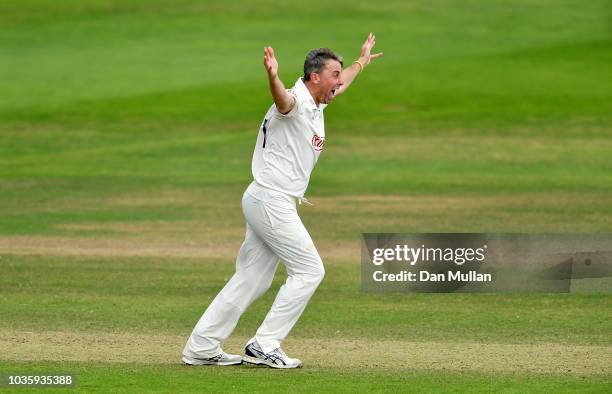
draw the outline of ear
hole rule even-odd
[[[310,75],[310,79],[313,83],[317,84],[320,83],[320,75],[318,73],[314,72],[313,71]]]

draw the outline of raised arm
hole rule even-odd
[[[372,59],[376,59],[384,55],[382,52],[374,54],[370,53],[376,42],[376,36],[371,32],[361,48],[361,52],[359,58],[341,72],[341,78],[343,85],[337,90],[335,95],[337,96],[346,91],[358,74],[368,67]]]
[[[283,83],[278,76],[278,63],[275,57],[274,52],[272,47],[264,47],[264,65],[268,74],[269,84],[270,90],[279,113],[286,114],[292,110],[295,105],[295,97],[287,91]]]

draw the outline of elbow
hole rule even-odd
[[[289,113],[293,109],[296,104],[296,99],[292,96],[288,96],[287,98],[283,97],[283,99],[275,101],[276,106],[278,111],[282,114],[285,115]]]
[[[285,115],[289,113],[291,111],[292,107],[292,106],[287,104],[283,105],[276,104],[277,109],[281,114]]]

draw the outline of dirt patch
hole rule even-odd
[[[87,257],[165,257],[234,260],[242,243],[243,235],[244,229],[240,236],[238,232],[230,232],[235,236],[230,241],[218,242],[207,240],[161,240],[98,238],[85,238],[50,236],[8,236],[0,237],[0,252],[5,253],[27,255],[41,255]],[[317,243],[317,249],[326,261],[360,263],[360,244],[356,242],[335,243],[331,242]]]
[[[241,240],[244,238],[245,230],[244,226],[239,227],[225,226],[221,226],[214,228],[208,223],[193,221],[174,221],[170,222],[158,221],[141,221],[137,222],[119,222],[64,224],[55,226],[60,229],[73,231],[83,233],[105,231],[109,231],[117,233],[114,237],[125,235],[127,237],[153,240],[160,239],[187,239],[199,242],[219,242],[231,240]]]
[[[12,236],[7,237],[0,237],[0,249],[3,253],[70,256],[115,257],[181,257],[214,259],[215,258],[226,259],[231,254],[235,256],[240,245],[239,243],[232,248],[228,245],[221,245],[209,242],[181,241],[164,241],[133,239],[94,238],[61,237],[56,236]]]
[[[300,212],[324,261],[360,263],[360,232],[401,232],[448,230],[461,224],[463,230],[486,231],[478,217],[486,214],[490,223],[504,223],[527,230],[543,229],[541,223],[545,223],[559,231],[570,225],[574,231],[580,230],[576,223],[567,221],[565,206],[575,206],[577,200],[584,206],[596,207],[602,202],[594,196],[559,195],[552,198],[536,193],[525,195],[489,196],[404,196],[350,195],[330,197],[312,197],[315,207],[301,207]],[[244,220],[238,217],[228,221],[220,214],[211,219],[201,220],[164,221],[63,223],[56,225],[58,229],[75,233],[59,236],[0,236],[0,253],[75,256],[123,256],[212,258],[234,260],[244,237],[245,228]],[[160,202],[152,198],[132,196],[121,203],[136,203]],[[163,201],[183,201],[181,196],[169,194]],[[593,220],[588,223],[606,221],[593,212]]]
[[[388,341],[357,338],[352,340],[340,339],[288,339],[283,346],[289,354],[302,359],[306,367],[333,368],[362,368],[366,369],[389,368],[404,368],[418,370],[433,370],[503,372],[551,373],[585,375],[612,374],[612,347],[602,346],[580,346],[549,343],[531,344],[460,343]],[[187,337],[174,335],[148,335],[125,333],[35,332],[0,330],[0,359],[19,361],[63,361],[120,363],[125,362],[160,364],[180,363],[180,354]],[[240,354],[247,338],[233,337],[225,344],[225,351]]]

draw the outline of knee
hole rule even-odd
[[[325,271],[322,265],[315,268],[311,267],[308,271],[293,275],[290,275],[287,281],[286,285],[295,292],[292,296],[293,300],[307,301],[318,288],[324,277]]]
[[[309,276],[309,280],[314,284],[317,285],[322,282],[323,279],[325,275],[325,270],[323,265],[322,263],[315,268]]]
[[[321,282],[323,279],[325,275],[325,270],[322,264],[321,263],[320,269],[318,273],[319,278],[319,282]]]

